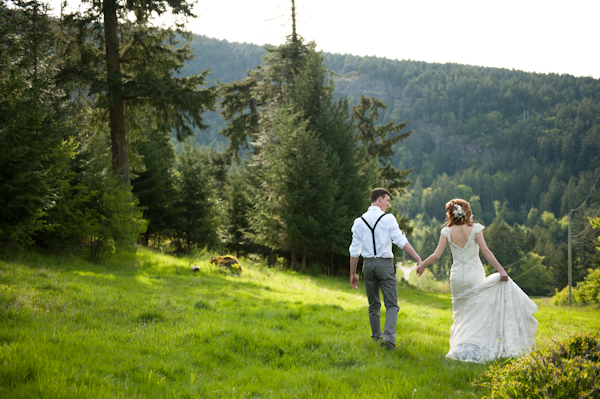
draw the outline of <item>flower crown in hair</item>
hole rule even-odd
[[[464,219],[466,216],[466,214],[462,208],[462,206],[460,205],[454,204],[455,209],[453,212],[454,217]]]

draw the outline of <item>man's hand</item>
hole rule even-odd
[[[358,289],[359,280],[357,275],[356,273],[358,262],[358,257],[352,257],[351,255],[350,260],[350,273],[351,277],[350,279],[350,283],[353,288]]]
[[[350,279],[350,283],[353,288],[358,289],[359,283],[359,279],[357,275],[356,274],[352,274]]]

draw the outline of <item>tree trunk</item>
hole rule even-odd
[[[297,262],[295,249],[293,249],[292,252],[291,256],[291,260],[292,270],[295,271],[296,269]]]
[[[126,186],[130,186],[129,166],[128,162],[126,134],[121,80],[118,30],[117,7],[116,0],[104,0],[103,5],[104,23],[106,54],[107,80],[108,91],[111,137],[112,161],[113,172],[118,175]]]
[[[332,250],[331,255],[331,263],[330,268],[331,266],[331,273],[330,271],[329,275],[333,275],[334,265],[334,255]]]
[[[304,272],[306,268],[306,258],[307,258],[306,254],[306,250],[304,250],[302,257],[302,267],[301,271]]]
[[[191,228],[186,235],[187,253],[188,255],[191,251],[191,232],[190,234]]]
[[[148,246],[149,242],[149,236],[150,238],[149,229],[147,229],[145,233],[140,237],[141,241],[141,244]]]
[[[292,40],[295,44],[297,42],[296,23],[295,1],[296,0],[291,0],[292,6]]]
[[[251,114],[253,115],[257,115],[258,113],[257,107],[256,104],[256,100],[253,98],[251,98],[250,101]]]

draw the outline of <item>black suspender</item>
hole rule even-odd
[[[379,217],[375,223],[373,227],[371,227],[365,219],[361,215],[361,218],[367,226],[371,231],[372,232],[373,242],[374,256],[378,255],[377,254],[376,250],[375,233],[375,229],[380,220],[386,215],[388,215],[385,213]]]

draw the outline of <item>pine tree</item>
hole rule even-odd
[[[186,77],[178,77],[185,63],[192,58],[188,44],[178,48],[178,33],[189,40],[190,36],[180,29],[161,29],[150,26],[150,19],[167,11],[183,17],[192,17],[191,6],[186,0],[156,0],[141,2],[133,2],[117,0],[104,0],[90,3],[86,10],[66,16],[62,22],[62,38],[59,50],[64,62],[60,75],[63,81],[85,91],[96,107],[104,112],[110,123],[113,170],[126,185],[130,184],[130,150],[127,140],[134,141],[130,131],[135,128],[135,119],[129,116],[142,110],[161,131],[175,130],[180,140],[193,133],[191,127],[204,128],[202,112],[215,109],[216,88],[201,88],[206,85],[207,70],[199,74]]]
[[[404,192],[404,188],[413,183],[408,180],[408,176],[412,171],[412,169],[403,171],[396,168],[392,163],[392,158],[395,153],[394,146],[399,142],[406,140],[410,136],[411,131],[400,133],[407,125],[407,120],[398,124],[393,120],[383,125],[378,125],[380,116],[380,110],[387,110],[388,108],[383,102],[374,97],[368,97],[361,95],[360,101],[358,105],[352,107],[353,115],[355,119],[358,132],[358,139],[367,149],[367,160],[373,162],[377,165],[380,176],[381,182],[380,186],[393,190],[396,194],[400,195]]]
[[[259,130],[254,134],[253,155],[245,167],[245,173],[253,184],[245,190],[249,194],[248,199],[256,204],[249,210],[249,229],[246,234],[251,240],[272,250],[291,254],[293,266],[298,255],[302,257],[302,268],[306,267],[308,256],[322,257],[326,254],[345,253],[350,239],[348,227],[354,218],[366,205],[369,179],[373,174],[364,160],[364,153],[356,140],[348,105],[345,99],[336,102],[332,100],[333,84],[330,72],[324,67],[322,56],[314,50],[314,43],[304,47],[304,64],[287,78],[291,80],[272,90],[271,94],[274,98],[270,105],[261,107]],[[276,75],[285,76],[282,72],[285,68],[279,63],[290,64],[274,51],[262,71],[266,77],[259,82],[267,82]],[[294,46],[288,43],[284,53]]]
[[[282,100],[284,88],[293,84],[294,76],[303,68],[306,57],[314,49],[315,45],[305,44],[302,38],[295,34],[288,36],[286,43],[276,47],[272,46],[264,46],[267,53],[263,58],[264,66],[258,66],[256,70],[250,70],[247,77],[241,81],[237,81],[224,85],[221,89],[222,97],[220,113],[224,119],[228,121],[227,127],[220,133],[230,141],[228,152],[238,159],[241,150],[248,148],[248,143],[256,139],[259,132],[259,110],[275,102]]]
[[[0,241],[9,241],[19,245],[30,242],[32,234],[42,231],[47,228],[44,217],[55,204],[59,188],[65,179],[69,161],[75,151],[75,144],[69,137],[73,132],[66,124],[67,109],[61,88],[56,86],[55,79],[56,58],[53,53],[54,31],[54,22],[47,14],[47,7],[37,1],[14,1],[10,8],[3,2],[0,6],[0,218]]]
[[[307,254],[329,251],[330,238],[335,231],[331,228],[336,214],[334,200],[339,189],[333,177],[334,169],[326,162],[331,159],[331,150],[326,144],[321,142],[315,134],[307,129],[306,122],[298,122],[291,108],[281,107],[275,110],[271,123],[273,135],[265,141],[260,155],[254,158],[258,162],[260,158],[264,158],[261,169],[262,183],[255,191],[258,206],[250,214],[250,226],[253,232],[250,236],[256,242],[274,249],[291,252],[294,259],[297,253],[302,256],[304,269]]]
[[[218,219],[214,201],[213,189],[208,172],[208,155],[201,151],[199,147],[188,140],[183,145],[177,156],[177,162],[176,166],[177,174],[176,184],[177,194],[174,210],[175,237],[180,240],[180,250],[184,250],[189,253],[194,246],[207,247],[213,247],[218,243],[217,230]]]
[[[261,248],[252,241],[247,239],[246,234],[249,230],[249,225],[247,216],[252,208],[255,198],[248,195],[249,191],[255,188],[245,174],[243,168],[237,168],[233,170],[228,178],[228,183],[225,187],[223,212],[221,216],[224,239],[227,248],[235,253],[239,257],[241,253],[257,253],[261,252]]]
[[[385,137],[389,132],[397,132],[405,126],[390,125],[376,130],[382,134],[375,139],[384,141],[375,151],[381,150],[374,161],[368,154],[369,146],[367,142],[361,144],[347,99],[333,100],[333,75],[324,65],[322,55],[315,50],[315,42],[306,44],[296,32],[295,26],[283,46],[268,47],[263,66],[249,72],[247,79],[224,86],[221,114],[229,123],[227,128],[221,133],[231,140],[228,152],[239,160],[244,149],[249,147],[250,157],[243,167],[246,184],[246,200],[254,205],[248,208],[248,229],[244,235],[256,243],[283,254],[291,254],[293,266],[297,256],[302,256],[303,270],[308,259],[331,259],[334,254],[346,254],[353,219],[367,207],[369,187],[381,182],[381,176],[392,177],[385,165],[378,169],[380,159],[391,161],[391,146],[408,134],[392,139]],[[400,180],[407,172],[396,178],[396,188],[407,183]],[[376,109],[374,123],[379,115]]]
[[[145,170],[132,180],[132,191],[137,198],[143,210],[144,219],[148,220],[148,227],[143,236],[143,242],[148,245],[150,235],[161,236],[173,227],[173,204],[176,193],[174,186],[173,170],[175,162],[175,153],[170,140],[170,132],[165,133],[158,130],[151,130],[146,140],[136,143],[136,149],[143,158]]]

